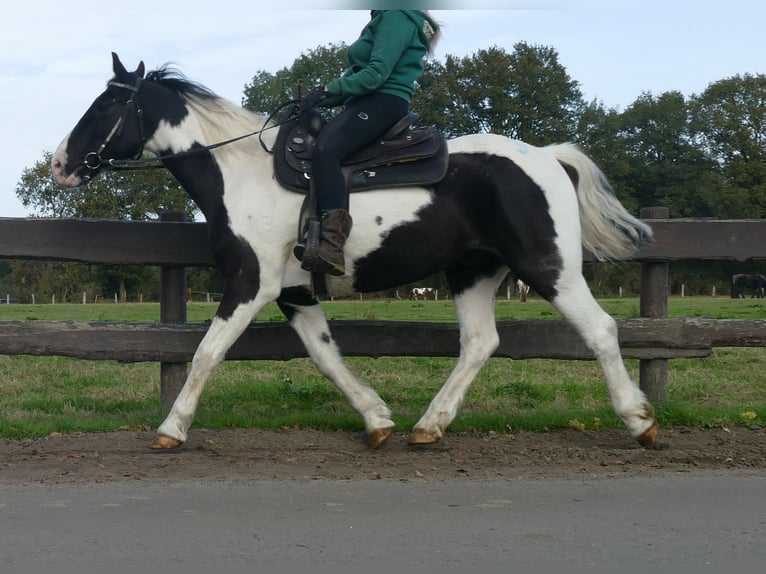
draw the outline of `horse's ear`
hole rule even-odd
[[[127,71],[121,62],[117,54],[112,51],[113,69],[115,77],[124,77],[128,73]]]
[[[140,61],[140,62],[135,72],[135,73],[139,78],[143,78],[145,73],[145,66],[143,61]]]

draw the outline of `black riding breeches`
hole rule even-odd
[[[341,166],[343,161],[382,135],[409,111],[409,103],[400,97],[388,94],[377,93],[355,99],[323,128],[316,141],[312,159],[312,177],[317,200],[317,208],[320,215],[335,209],[348,209],[347,198]]]

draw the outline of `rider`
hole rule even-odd
[[[347,158],[382,135],[408,112],[416,82],[424,72],[424,58],[432,52],[439,35],[439,27],[426,10],[372,10],[370,19],[357,40],[348,47],[347,56],[349,66],[339,78],[312,90],[301,101],[299,113],[303,114],[315,107],[333,107],[344,105],[344,109],[321,130],[315,144],[312,159],[312,183],[321,224],[317,238],[316,226],[311,227],[301,266],[306,270],[338,275],[345,274],[343,249],[352,225],[341,164]]]

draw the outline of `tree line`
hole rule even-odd
[[[448,55],[443,60],[429,59],[411,105],[420,125],[432,125],[450,138],[470,133],[493,132],[538,145],[570,141],[578,143],[602,168],[619,198],[633,214],[645,206],[668,206],[672,218],[685,217],[731,219],[766,217],[766,75],[741,74],[712,83],[701,93],[686,97],[676,90],[658,94],[643,92],[625,110],[609,107],[599,100],[585,101],[578,82],[570,76],[553,47],[518,42],[510,53],[497,45],[464,57]],[[15,193],[32,215],[46,217],[113,218],[139,220],[156,219],[165,209],[182,210],[192,219],[199,211],[166,170],[108,173],[80,189],[62,191],[52,181],[47,153],[40,161],[24,171]],[[39,300],[56,293],[58,300],[79,300],[83,290],[135,300],[140,292],[145,300],[156,295],[158,270],[150,268],[98,267],[69,263],[17,261],[0,265],[0,288],[23,297],[36,292]],[[273,73],[258,70],[243,90],[242,106],[267,116],[285,102],[337,76],[344,70],[346,43],[323,45],[300,55],[290,66]],[[757,263],[695,262],[673,265],[671,289],[683,283],[687,294],[708,293],[714,285],[720,291],[728,288],[728,277],[737,272],[763,272]],[[596,295],[614,295],[620,287],[630,294],[638,291],[637,264],[589,264],[585,271]],[[189,270],[192,290],[221,292],[221,279],[214,270]],[[447,292],[441,276],[423,282]]]

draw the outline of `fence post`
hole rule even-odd
[[[668,311],[668,261],[642,261],[640,265],[640,316],[650,318],[667,317]],[[668,359],[641,359],[639,365],[639,385],[652,403],[659,404],[667,401]],[[640,209],[640,218],[645,219],[669,219],[669,209],[664,207],[649,207]]]
[[[186,296],[186,274],[185,267],[163,265],[160,270],[160,323],[185,323],[187,319]],[[160,394],[161,404],[166,414],[170,409],[174,401],[185,381],[187,374],[187,366],[186,362],[180,363],[162,362],[160,366]],[[160,220],[170,222],[185,222],[185,214],[181,211],[169,211],[161,214]]]

